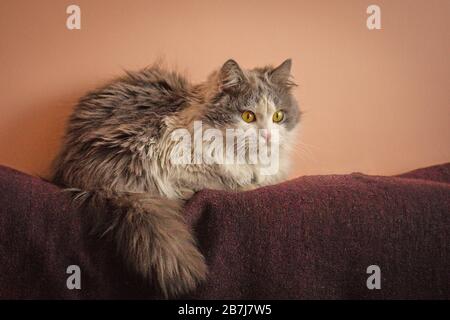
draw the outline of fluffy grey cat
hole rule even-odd
[[[189,292],[206,277],[207,269],[204,258],[197,248],[195,238],[182,218],[182,204],[197,191],[205,188],[240,191],[275,183],[286,177],[289,160],[290,147],[294,144],[295,130],[300,118],[300,112],[291,91],[294,86],[290,75],[291,61],[287,60],[277,67],[267,67],[244,70],[233,60],[228,60],[220,69],[212,73],[205,82],[193,85],[176,72],[170,72],[156,65],[137,72],[132,72],[81,98],[70,118],[62,147],[53,165],[52,181],[61,186],[75,191],[77,199],[82,199],[92,213],[93,227],[100,236],[109,236],[115,243],[119,253],[131,269],[158,287],[164,296],[171,297]],[[231,128],[279,129],[279,167],[275,174],[261,175],[258,163],[248,164],[221,164],[215,163],[175,164],[169,160],[176,142],[170,136],[176,129],[185,128],[192,133],[194,121],[201,121],[204,128],[214,128],[223,132]],[[270,145],[270,135],[265,130],[264,141]]]

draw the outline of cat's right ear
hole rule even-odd
[[[230,59],[224,63],[219,72],[219,90],[231,90],[236,88],[240,86],[244,82],[245,78],[244,73],[240,67],[237,62],[232,59]]]

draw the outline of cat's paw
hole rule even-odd
[[[259,184],[246,184],[248,185],[243,185],[238,188],[237,191],[240,192],[251,191],[256,189],[262,186],[258,185]]]

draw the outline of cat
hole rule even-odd
[[[154,65],[137,72],[130,72],[81,98],[70,117],[62,146],[53,163],[51,181],[74,192],[74,198],[83,202],[90,209],[93,229],[99,236],[111,238],[128,267],[144,280],[152,283],[164,297],[174,297],[191,292],[207,277],[207,268],[205,259],[198,249],[194,236],[184,220],[182,212],[183,205],[195,192],[205,188],[236,191],[247,190],[279,182],[287,177],[290,156],[301,114],[292,90],[296,85],[292,80],[290,58],[276,68],[269,66],[251,69],[243,69],[231,58],[201,84],[192,84],[177,72],[169,71],[159,65]],[[224,133],[226,129],[275,128],[279,131],[279,168],[273,175],[262,175],[257,164],[194,164],[174,165],[169,159],[175,143],[170,134],[181,127],[191,131],[194,121],[200,121],[205,128],[215,128]],[[262,140],[270,145],[270,135],[264,130]]]

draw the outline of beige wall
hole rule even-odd
[[[66,119],[75,100],[87,90],[120,73],[125,69],[137,69],[149,64],[157,58],[164,57],[168,63],[188,72],[193,80],[199,81],[231,56],[246,68],[269,63],[277,64],[289,56],[294,60],[293,72],[299,85],[297,96],[305,113],[294,175],[340,173],[358,171],[373,174],[394,174],[407,170],[450,160],[450,62],[450,1],[407,1],[354,0],[330,1],[221,0],[99,1],[45,1],[1,0],[0,9],[0,163],[34,174],[45,174],[58,147]],[[80,5],[82,14],[82,30],[69,32],[65,26],[67,5],[74,3]],[[382,9],[382,30],[369,31],[366,27],[366,7],[377,3]]]

